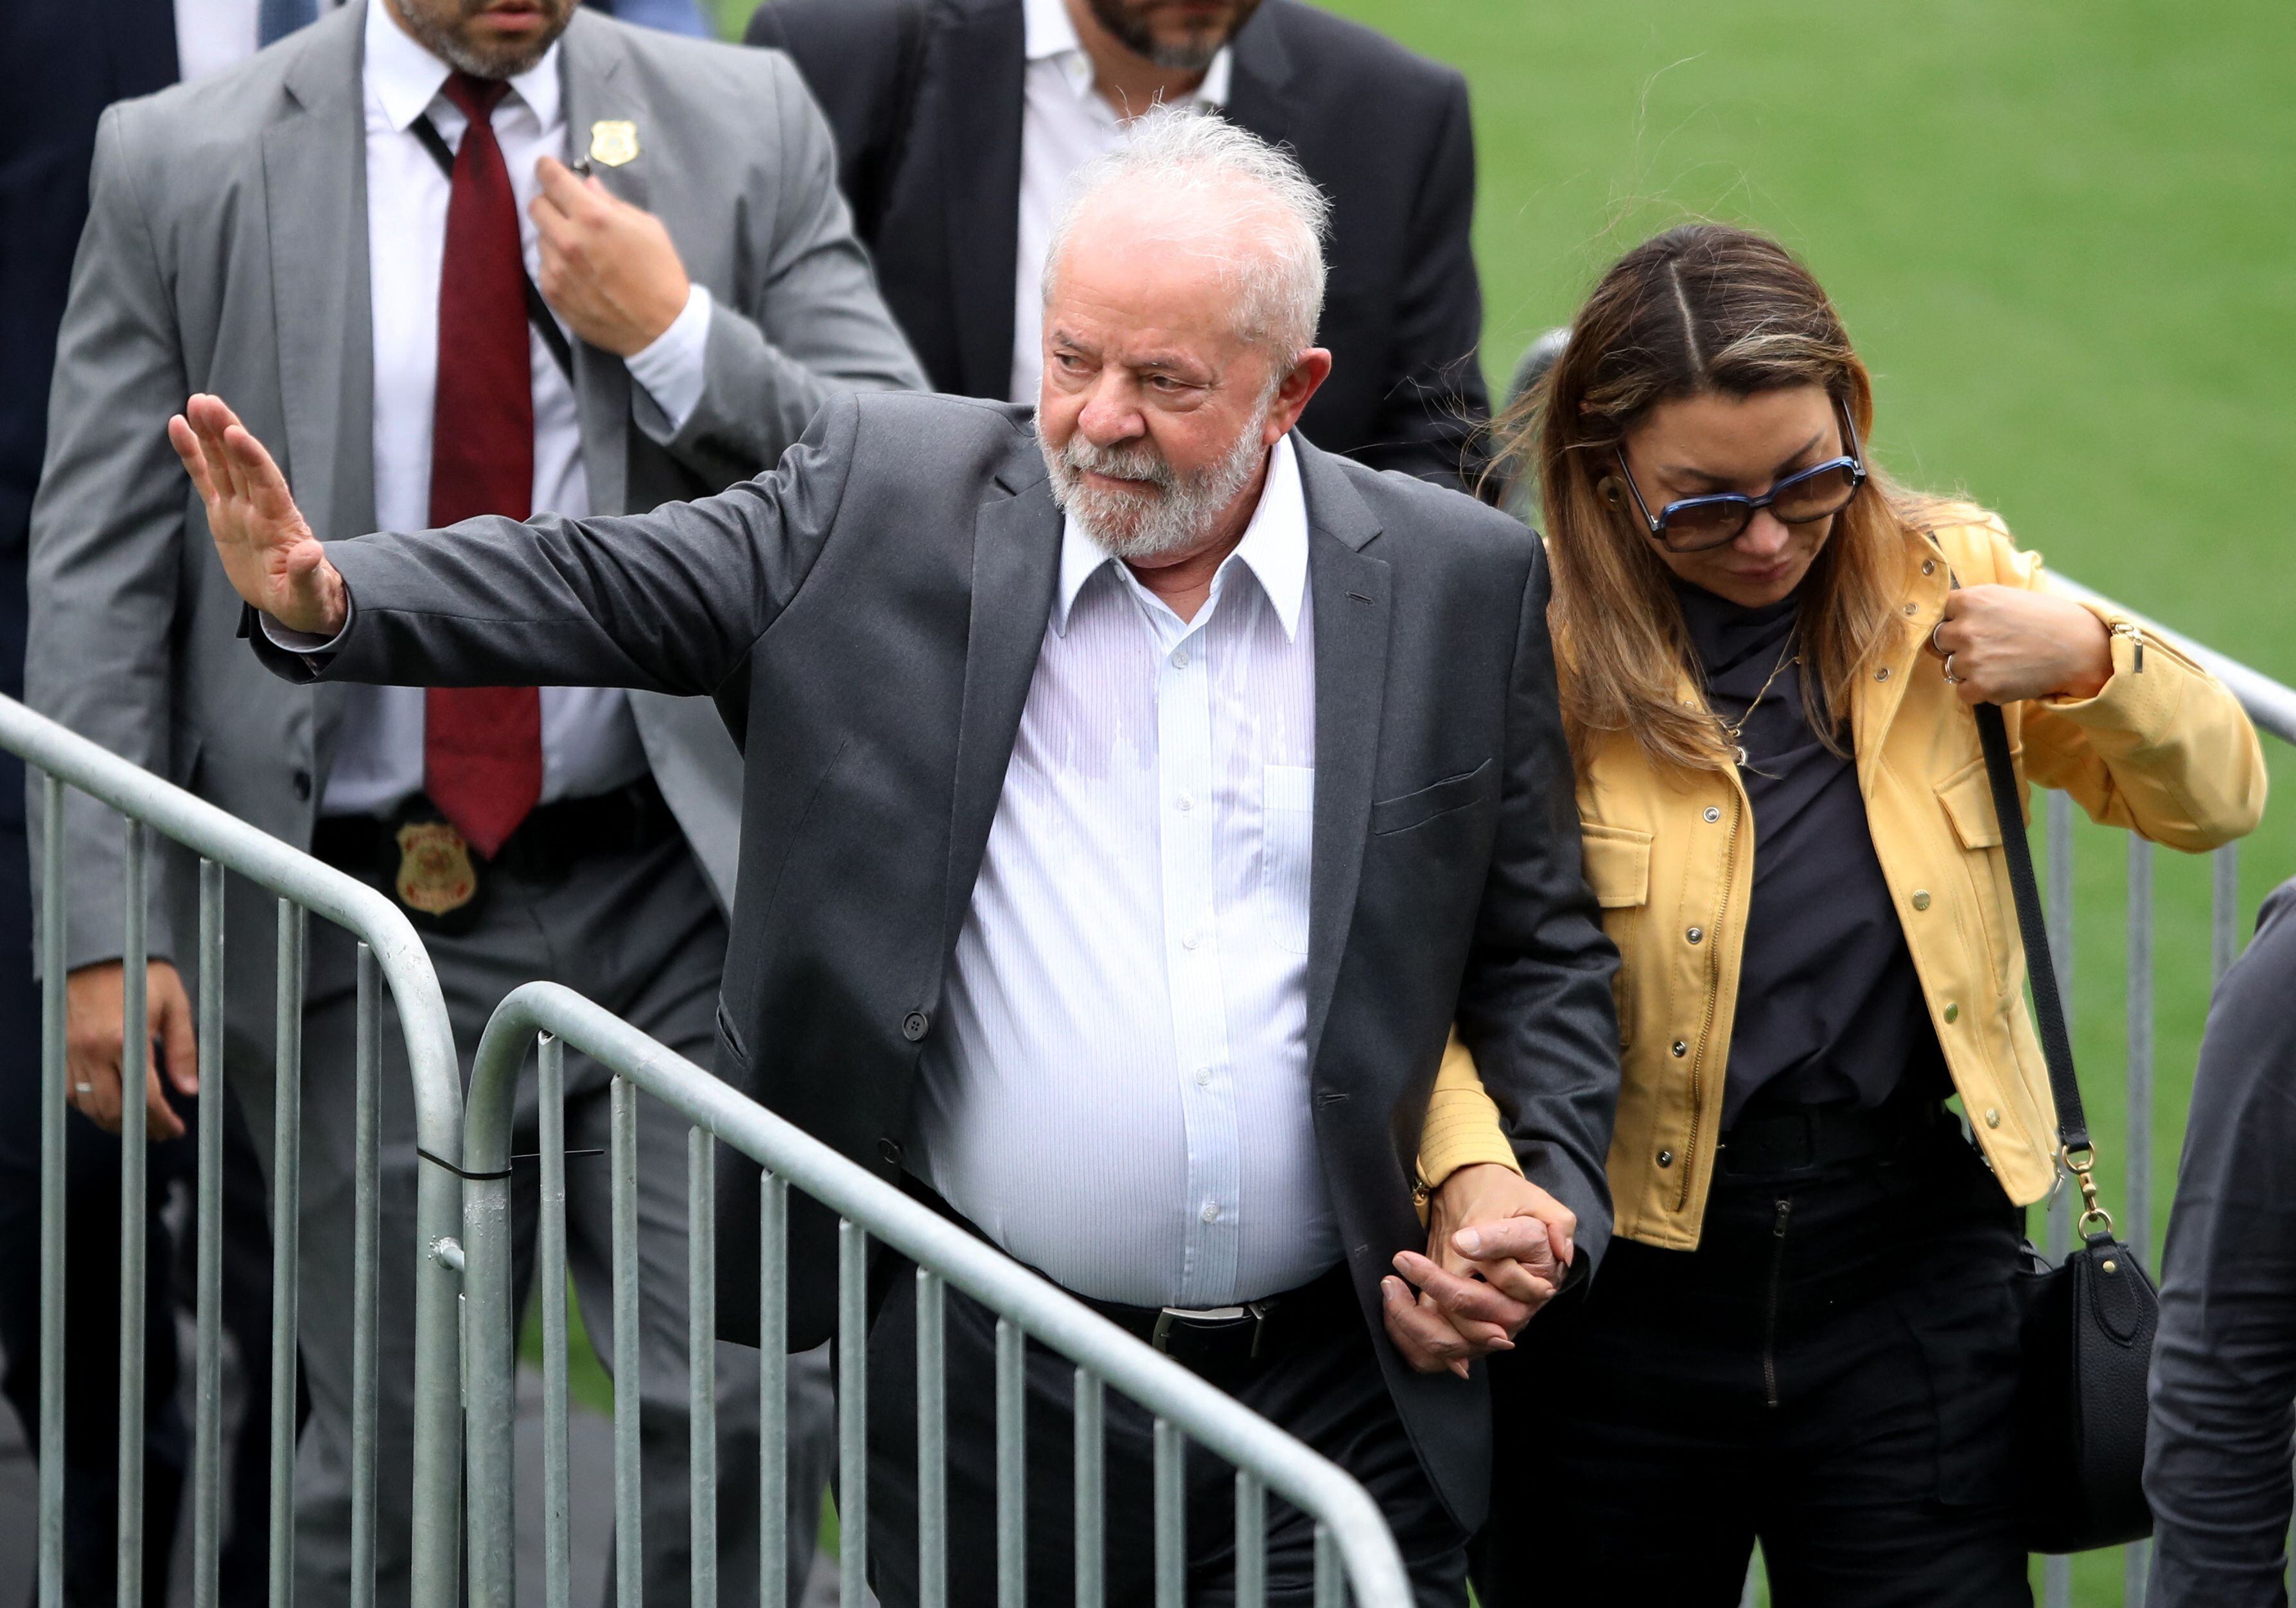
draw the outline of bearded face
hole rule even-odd
[[[496,80],[518,76],[534,68],[567,26],[578,0],[386,0],[386,4],[411,37],[456,70],[481,78]]]
[[[1261,0],[1086,0],[1094,18],[1125,48],[1159,67],[1176,71],[1203,71],[1257,11]]]
[[[1192,472],[1177,471],[1145,439],[1119,446],[1099,447],[1077,431],[1059,447],[1040,440],[1055,502],[1099,549],[1126,562],[1149,563],[1182,555],[1203,545],[1256,472],[1267,451],[1261,436],[1268,409],[1263,404],[1226,455]]]

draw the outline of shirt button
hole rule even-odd
[[[1682,1058],[1686,1057],[1688,1047],[1686,1042],[1680,1040],[1675,1040],[1671,1046],[1671,1054],[1677,1058]]]
[[[898,1167],[901,1163],[903,1157],[902,1146],[890,1137],[881,1137],[877,1143],[877,1151],[881,1160],[885,1165]]]
[[[1702,927],[1693,926],[1687,930],[1686,936],[1687,941],[1693,945],[1701,943],[1705,934]]]
[[[1984,1112],[1984,1121],[1988,1128],[1997,1128],[2000,1121],[2000,1113],[1997,1108],[1988,1108]]]
[[[1931,907],[1931,898],[1926,890],[1916,890],[1911,897],[1912,907],[1918,911],[1924,911]]]
[[[1183,813],[1190,812],[1194,805],[1192,793],[1183,792],[1177,797],[1176,803],[1177,808]]]
[[[917,1042],[925,1038],[931,1023],[928,1017],[923,1012],[911,1012],[904,1020],[902,1027],[904,1037],[910,1042]]]
[[[1721,812],[1718,807],[1709,806],[1702,812],[1702,817],[1708,824],[1716,823],[1720,819]]]
[[[1219,1215],[1219,1207],[1216,1202],[1208,1200],[1202,1205],[1200,1215],[1202,1222],[1209,1224],[1216,1222]]]
[[[1942,1013],[1944,1021],[1949,1024],[1957,1021],[1960,1012],[1957,1003],[1948,1003],[1945,1007]]]
[[[1183,647],[1175,651],[1171,656],[1171,662],[1175,668],[1185,669],[1191,661],[1191,655],[1186,648]]]
[[[1669,1168],[1672,1165],[1674,1159],[1674,1154],[1670,1150],[1663,1149],[1658,1153],[1656,1157],[1657,1164],[1662,1169]]]
[[[1195,1081],[1200,1087],[1209,1087],[1212,1080],[1213,1074],[1211,1067],[1207,1066],[1197,1069],[1194,1076]]]

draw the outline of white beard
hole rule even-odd
[[[1077,431],[1059,451],[1039,439],[1055,503],[1099,549],[1122,561],[1139,563],[1174,557],[1201,545],[1260,465],[1266,453],[1260,439],[1267,414],[1264,407],[1223,460],[1184,476],[1146,444],[1101,449]],[[1092,486],[1083,479],[1086,472],[1148,483],[1155,488],[1148,492],[1112,491]]]

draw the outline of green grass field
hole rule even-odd
[[[1915,0],[1857,6],[1809,0],[1327,0],[1470,78],[1482,169],[1476,237],[1488,308],[1484,362],[1497,383],[1529,337],[1567,319],[1602,265],[1650,232],[1694,215],[1773,230],[1805,255],[1835,295],[1879,381],[1874,452],[1906,481],[1978,496],[2060,569],[2284,681],[2296,682],[2296,636],[2288,629],[2296,526],[2281,497],[2296,419],[2296,10],[2282,0]],[[2075,1012],[2108,1194],[2125,1178],[2123,840],[2080,823]],[[2152,1245],[2164,1226],[2209,981],[2208,866],[2164,853],[2157,868],[2158,1023]],[[2296,804],[2279,803],[2242,857],[2244,927],[2264,891],[2296,872]],[[2098,1556],[2077,1569],[2077,1602],[2120,1603],[2120,1560]],[[2288,750],[2267,740],[2276,784],[2296,783]],[[725,0],[729,31],[750,0]]]

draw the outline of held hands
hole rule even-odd
[[[1382,1281],[1385,1325],[1390,1339],[1412,1366],[1423,1374],[1447,1371],[1465,1379],[1473,1358],[1513,1349],[1513,1337],[1558,1290],[1574,1255],[1575,1214],[1547,1193],[1504,1166],[1486,1163],[1462,1168],[1451,1175],[1430,1199],[1428,1256],[1405,1251],[1394,1259],[1399,1276]]]
[[[1932,652],[1944,656],[1956,694],[1964,705],[2055,697],[2088,698],[2099,693],[2113,674],[2110,634],[2104,623],[2079,604],[2053,595],[1999,585],[1979,585],[1951,591],[1929,644]]]
[[[107,1132],[119,1133],[122,1126],[122,1070],[124,1038],[124,964],[112,960],[72,970],[66,978],[66,1061],[70,1103]],[[198,1094],[197,1058],[192,1007],[176,970],[166,961],[152,961],[147,967],[147,1021],[152,1037],[159,1041],[160,1054],[148,1058],[144,1092],[145,1131],[153,1139],[183,1137],[186,1128],[168,1101],[162,1079],[185,1096]]]
[[[654,216],[611,194],[594,176],[580,179],[556,160],[545,156],[537,163],[540,189],[529,209],[538,232],[540,252],[539,290],[583,340],[627,358],[657,340],[683,311],[689,295],[689,280],[666,227]]]
[[[298,509],[275,461],[220,398],[201,393],[190,398],[184,413],[169,420],[168,436],[206,505],[208,521],[226,576],[243,599],[288,628],[330,638],[340,631],[348,616],[347,595],[340,576]]]

